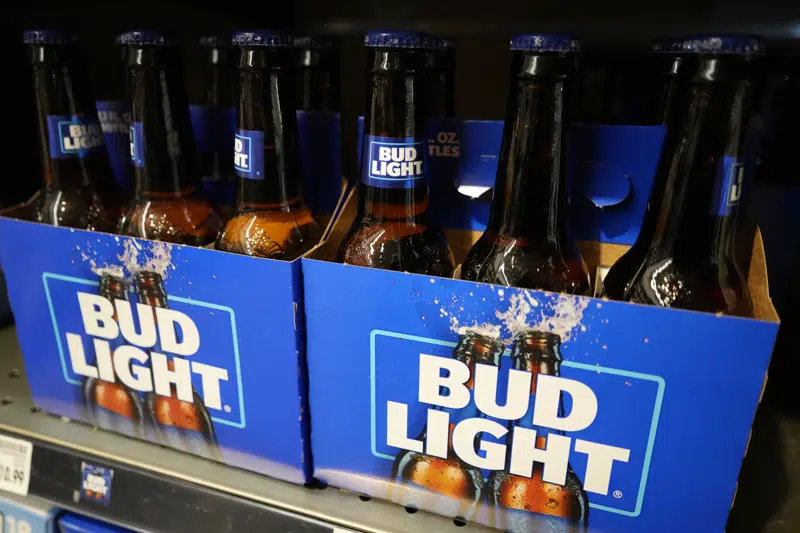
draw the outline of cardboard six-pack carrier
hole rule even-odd
[[[0,254],[35,403],[48,411],[294,482],[304,482],[313,475],[325,483],[414,507],[510,530],[568,531],[585,526],[592,533],[723,531],[762,390],[778,323],[766,289],[766,272],[760,238],[756,236],[748,277],[756,316],[751,320],[342,265],[330,261],[355,212],[353,193],[341,204],[321,246],[295,262],[258,259],[211,250],[43,225],[10,217],[26,218],[25,207],[0,217]],[[431,140],[475,146],[431,163],[431,187],[443,204],[456,198],[463,211],[442,216],[458,264],[485,227],[486,202],[459,195],[458,186],[491,187],[496,166],[497,123],[449,121],[432,126]],[[187,431],[161,432],[148,412],[135,424],[95,417],[81,395],[89,378],[122,382],[145,397],[153,394],[203,402],[213,427],[213,439]],[[131,281],[139,271],[160,273],[170,308],[149,328],[132,286],[127,304],[115,309],[119,326],[108,326],[109,309],[96,299],[101,274],[111,268]],[[491,483],[511,477],[535,477],[545,494],[568,481],[581,485],[582,524],[559,518],[562,499],[545,499],[534,513],[499,505]],[[524,335],[549,333],[559,371],[538,375],[531,395],[531,374],[511,368],[513,347]],[[460,471],[472,471],[471,486],[481,489],[457,498],[403,477],[399,464],[412,454],[450,481]],[[498,362],[468,369],[452,355],[470,332],[503,344]],[[621,244],[581,242],[581,252],[591,271],[611,264],[626,248]],[[648,193],[650,184],[631,180],[637,197]],[[312,426],[305,409],[307,391]]]

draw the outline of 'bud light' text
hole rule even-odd
[[[391,138],[371,136],[366,136],[365,141],[367,149],[363,181],[367,184],[375,187],[386,188],[410,188],[416,186],[418,181],[425,179],[424,165],[425,145],[423,141],[412,138]]]

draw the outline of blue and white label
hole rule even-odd
[[[238,176],[247,179],[264,180],[264,132],[260,131],[237,129],[234,138],[234,167]]]
[[[144,167],[144,149],[143,122],[132,122],[130,126],[130,132],[129,136],[130,146],[130,159],[133,166],[139,168]]]
[[[89,154],[103,148],[103,138],[101,126],[94,115],[74,115],[70,116],[60,115],[49,115],[47,119],[50,157],[56,159],[65,159],[75,157],[84,158]]]
[[[126,101],[112,100],[108,101],[97,101],[96,106],[99,120],[115,179],[119,185],[128,191],[132,190],[131,170],[128,151],[129,145],[131,114],[130,103]]]
[[[84,501],[98,502],[107,505],[110,503],[113,477],[113,469],[81,462],[81,478],[80,499]]]
[[[363,140],[367,149],[364,153],[366,158],[364,162],[362,180],[366,184],[374,187],[385,188],[411,188],[417,186],[418,182],[425,178],[425,144],[424,140],[412,137],[404,138],[397,138],[366,135]]]
[[[731,215],[738,204],[740,199],[744,181],[744,174],[745,166],[734,157],[725,156],[720,160],[715,186],[713,200],[711,207],[711,214],[718,216],[726,216]]]

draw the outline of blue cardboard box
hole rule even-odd
[[[71,512],[63,512],[58,518],[58,533],[132,533],[131,530],[106,522],[95,519]]]
[[[314,476],[325,483],[398,503],[515,532],[529,531],[611,533],[723,532],[760,398],[779,321],[768,295],[761,239],[756,237],[749,281],[755,304],[755,318],[748,319],[669,309],[337,264],[328,261],[353,218],[355,198],[350,199],[327,242],[302,260]],[[580,249],[590,269],[612,263],[626,247],[583,242]],[[454,229],[447,232],[458,263],[481,232]]]
[[[567,177],[570,200],[569,232],[574,240],[591,241],[630,246],[635,242],[651,189],[666,130],[664,126],[645,126],[574,124],[569,127],[567,142]],[[447,228],[484,231],[489,215],[492,189],[495,183],[504,125],[503,121],[444,119],[432,119],[428,123],[426,172],[430,187],[430,213],[440,226]],[[363,117],[358,117],[358,138],[363,138]],[[361,144],[357,159],[361,160]]]
[[[56,533],[55,517],[60,510],[45,500],[30,496],[23,497],[19,496],[14,496],[8,493],[0,493],[0,531],[11,533]]]
[[[305,483],[311,470],[307,435],[306,382],[300,263],[255,258],[212,250],[39,224],[7,217],[24,216],[25,206],[0,217],[0,263],[7,278],[9,297],[16,319],[17,330],[35,404],[52,413],[296,483]],[[98,294],[103,275],[111,273],[124,280],[124,298],[111,301]],[[164,280],[159,289],[165,294],[166,306],[152,307],[141,288],[141,276]]]

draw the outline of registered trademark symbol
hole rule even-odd
[[[226,413],[230,413],[232,409],[231,408],[229,405],[225,405],[223,408]]]
[[[618,499],[622,498],[623,494],[621,491],[617,490],[613,492],[613,497],[617,499]]]

